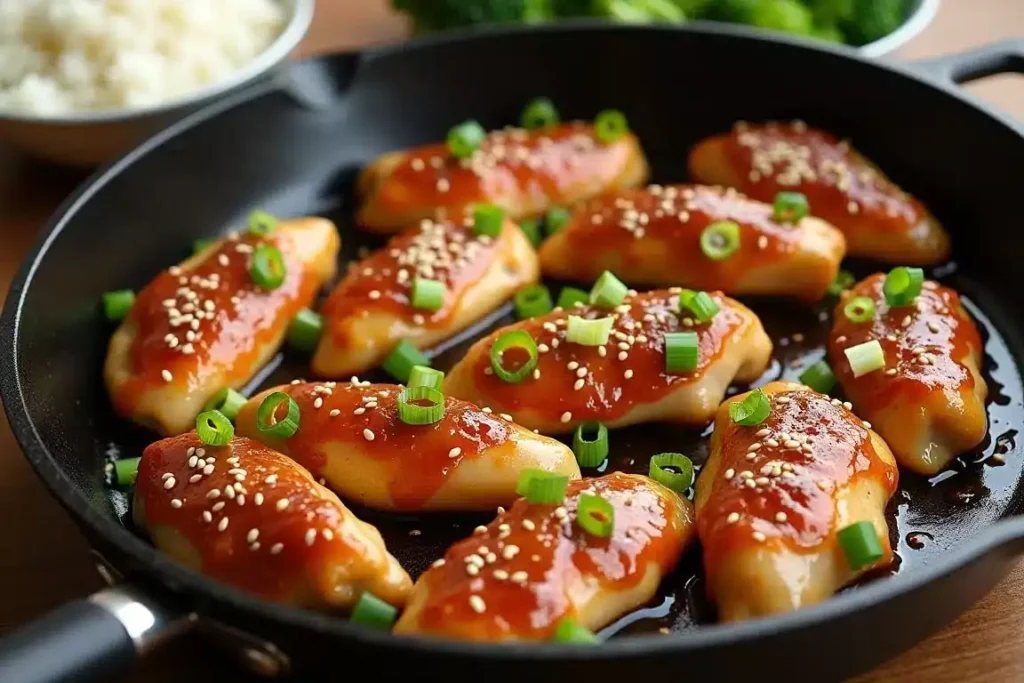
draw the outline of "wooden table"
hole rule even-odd
[[[4,534],[0,534],[0,633],[67,600],[90,593],[101,586],[82,538],[58,504],[51,499],[23,460],[5,419],[0,417],[0,518]],[[856,680],[860,683],[919,681],[956,682],[985,678],[988,683],[1005,683],[1024,678],[1024,567],[1023,563],[981,602],[945,630],[877,670]],[[5,293],[20,260],[46,218],[83,177],[82,173],[40,166],[0,147],[0,267],[0,286]],[[1024,35],[1024,3],[1017,0],[945,0],[938,17],[925,33],[902,51],[899,57],[920,58],[957,50],[1005,37]],[[302,48],[305,54],[400,39],[406,31],[402,21],[387,11],[385,0],[321,0],[315,23]],[[149,683],[188,680],[195,683],[248,680],[228,658],[204,644],[187,639],[170,646],[142,664],[130,680]],[[1024,87],[1012,77],[997,77],[969,87],[973,92],[1024,119]]]

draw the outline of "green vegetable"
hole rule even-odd
[[[826,42],[840,43],[841,44],[847,42],[843,33],[836,25],[822,25],[815,27],[812,33],[813,37]]]
[[[857,0],[805,0],[805,4],[809,6],[813,14],[816,23],[820,26],[835,26],[842,22],[852,21],[854,17],[854,5]]]
[[[596,0],[595,7],[597,16],[604,16],[621,22],[632,23],[642,23],[655,21],[674,22],[682,22],[686,18],[681,8],[672,0]]]
[[[810,10],[797,0],[764,0],[758,3],[749,17],[749,22],[755,26],[801,35],[810,35],[813,31],[813,16]]]
[[[906,15],[906,0],[853,0],[853,19],[842,26],[855,44],[865,44],[871,42],[891,33],[901,25]]]

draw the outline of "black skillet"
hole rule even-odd
[[[1019,362],[1024,356],[1024,288],[1019,287],[1020,195],[1024,174],[1022,126],[968,98],[953,84],[1024,67],[1024,41],[1014,41],[909,67],[860,59],[852,51],[759,34],[734,26],[626,27],[584,23],[551,27],[493,29],[314,60],[295,66],[283,81],[259,86],[192,116],[99,173],[64,205],[21,268],[2,312],[0,390],[12,427],[31,464],[76,520],[94,547],[99,570],[114,586],[56,611],[0,642],[0,681],[106,680],[167,636],[194,626],[234,648],[259,672],[348,677],[368,665],[376,678],[582,680],[668,677],[830,681],[867,670],[941,627],[991,588],[1024,553],[1023,454],[1015,439],[1024,418]],[[706,135],[724,131],[737,120],[800,119],[849,137],[906,188],[922,197],[953,232],[956,260],[930,273],[961,290],[984,330],[992,434],[985,444],[930,481],[906,473],[889,512],[898,566],[816,606],[775,618],[719,626],[704,599],[698,548],[693,549],[650,606],[608,627],[609,640],[595,649],[533,644],[487,646],[423,639],[402,639],[350,626],[345,620],[261,602],[181,568],[131,531],[125,516],[128,498],[105,487],[103,462],[112,455],[135,456],[153,436],[114,418],[101,382],[100,367],[110,330],[96,311],[102,291],[142,285],[159,270],[187,255],[191,241],[238,224],[257,205],[281,215],[323,214],[336,220],[344,236],[346,260],[376,241],[353,228],[351,188],[357,169],[381,152],[439,139],[454,123],[473,116],[490,128],[514,122],[523,103],[539,94],[554,98],[565,117],[588,118],[604,107],[622,108],[645,145],[659,182],[684,180],[687,149]],[[776,361],[762,380],[799,375],[797,366],[820,357],[828,305],[813,310],[770,300],[753,300],[776,343]],[[390,547],[414,576],[479,521],[470,517],[398,518],[358,511],[380,526]],[[703,435],[669,427],[616,431],[612,467],[643,471],[650,453],[680,449],[703,461]],[[286,351],[254,385],[308,374],[301,357]],[[469,340],[464,336],[438,351],[440,366],[450,364]],[[880,268],[876,264],[855,263],[858,276]]]

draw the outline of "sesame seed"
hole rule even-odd
[[[202,514],[202,518],[204,522],[208,523],[212,522],[212,515],[210,511],[203,510]]]
[[[200,481],[203,476],[200,472],[200,474],[195,474],[190,477],[189,480],[190,483],[196,483]]]
[[[227,504],[223,501],[219,501],[212,506],[211,510],[214,512],[218,512],[222,510]]]
[[[215,488],[208,491],[205,498],[211,499],[215,499],[220,497],[221,493],[219,489]]]
[[[563,424],[567,423],[572,419],[572,415],[571,412],[567,411],[561,415],[560,420]]]
[[[328,528],[321,529],[321,535],[324,540],[328,541],[332,541],[334,538],[334,534],[332,530]]]
[[[787,521],[787,514],[784,512],[778,512],[775,516],[775,520],[780,523],[783,523]]]
[[[871,423],[867,421],[863,421],[863,423],[862,423],[865,429],[870,429],[872,428],[872,424]]]
[[[852,410],[853,407],[851,403],[847,401],[848,402],[843,402],[842,405],[846,410]]]
[[[478,525],[478,526],[474,528],[474,532],[472,533],[479,535],[479,534],[483,534],[487,532],[487,530],[486,526],[480,525]]]
[[[278,480],[278,476],[276,473],[268,475],[264,478],[264,483],[271,485],[275,485]]]
[[[516,583],[523,584],[527,582],[529,577],[527,572],[521,570],[515,572],[510,576],[510,580]]]
[[[531,531],[535,530],[536,526],[533,521],[525,518],[522,522],[522,526],[526,531]]]
[[[225,516],[226,517],[222,517],[217,526],[218,531],[222,532],[226,530],[228,526],[229,522],[229,518]]]
[[[288,507],[289,503],[289,498],[282,498],[277,501],[275,506],[278,511],[282,511]]]
[[[180,499],[175,498],[170,501],[172,508],[178,509],[182,507],[183,503]]]
[[[585,380],[583,379],[578,379],[574,384],[573,388],[578,391],[578,390],[582,389],[585,384]]]
[[[735,470],[731,468],[728,468],[724,474],[725,479],[729,480],[730,479],[735,475]]]
[[[330,417],[335,417],[339,415],[341,411],[338,409],[332,409],[329,414]]]
[[[278,542],[273,545],[270,550],[271,554],[276,555],[280,553],[283,549],[283,543]]]
[[[765,535],[762,533],[756,531],[752,533],[752,536],[756,541],[760,542],[764,542],[766,539]]]
[[[371,290],[368,295],[371,300],[376,300],[380,298],[382,293],[378,290]]]
[[[445,565],[446,561],[444,558],[438,558],[440,559],[434,561],[431,566],[434,568],[437,568]]]
[[[203,470],[203,474],[208,475],[212,474],[215,470],[215,466],[211,464],[204,466]]]
[[[323,398],[318,396],[314,401],[313,405],[314,405],[315,410],[321,408],[323,404]]]
[[[259,530],[256,528],[251,528],[247,534],[246,538],[247,542],[251,544],[256,542],[259,536]]]
[[[520,551],[519,547],[513,544],[508,544],[502,551],[502,557],[507,560],[513,559]]]
[[[629,379],[630,379],[634,376],[634,372],[632,369],[628,369],[624,371],[624,378],[628,380]]]
[[[769,439],[765,440],[764,444],[772,448],[776,448],[779,446],[779,442],[777,440],[773,439]]]
[[[481,614],[486,611],[486,604],[483,599],[478,595],[470,595],[469,602],[470,606],[476,613]]]
[[[726,520],[728,524],[734,524],[741,518],[738,512],[733,512],[728,515],[727,520]]]
[[[307,546],[312,546],[316,539],[317,535],[317,532],[315,528],[310,528],[306,531],[304,540]]]
[[[895,368],[890,368],[885,371],[886,376],[895,376],[897,373],[897,369]]]
[[[169,476],[164,482],[164,489],[168,490],[174,487],[176,483],[176,479],[172,476]]]
[[[170,371],[166,369],[161,370],[161,375],[165,382],[170,382],[174,379]]]
[[[367,428],[363,430],[363,434],[364,438],[368,441],[372,441],[376,438],[374,432]]]
[[[748,446],[748,452],[754,452],[758,450],[762,447],[762,445],[759,441]]]
[[[763,438],[769,435],[770,434],[770,430],[766,428],[764,428],[760,430],[754,435],[758,438]]]

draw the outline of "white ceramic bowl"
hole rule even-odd
[[[900,27],[893,32],[877,40],[859,47],[858,50],[863,54],[870,57],[879,57],[897,50],[921,33],[935,17],[938,10],[940,0],[912,0],[908,17]]]
[[[56,116],[36,116],[19,112],[0,112],[0,139],[32,156],[67,165],[91,166],[105,162],[128,150],[160,129],[223,96],[272,75],[282,68],[309,28],[314,12],[314,0],[279,0],[288,13],[288,21],[282,33],[254,60],[227,78],[198,89],[187,95],[154,106],[100,111],[85,111]]]

